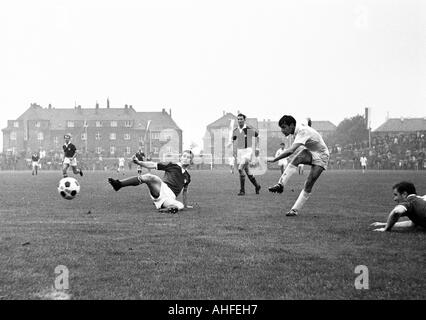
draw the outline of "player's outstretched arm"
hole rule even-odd
[[[145,168],[150,169],[157,169],[157,164],[156,162],[148,161],[140,161],[135,157],[133,157],[132,160],[134,163],[139,165]]]
[[[380,228],[375,229],[372,231],[380,231],[378,232],[390,231],[394,226],[399,227],[412,227],[411,221],[407,221],[411,223],[409,225],[405,222],[397,223],[399,219],[402,215],[404,212],[405,208],[401,206],[396,206],[390,213],[389,215],[386,223],[376,222],[372,224],[372,226],[377,227],[382,227]]]
[[[302,144],[300,143],[294,143],[291,147],[285,150],[277,157],[276,157],[272,160],[268,160],[268,162],[275,162],[279,160],[287,157],[293,154]]]
[[[184,209],[191,209],[194,207],[189,205],[188,206],[187,199],[187,190],[188,188],[187,187],[183,189],[182,193],[183,201]]]

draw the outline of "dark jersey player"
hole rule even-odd
[[[64,135],[64,142],[65,140],[63,147],[64,154],[63,165],[62,169],[64,178],[68,176],[67,171],[70,165],[72,169],[74,174],[80,174],[80,176],[84,176],[82,170],[77,168],[77,162],[76,158],[77,154],[77,150],[74,144],[70,142],[71,138],[71,134],[68,134]]]
[[[147,169],[155,169],[165,171],[163,179],[155,175],[148,173],[120,180],[109,178],[108,181],[116,191],[124,187],[131,186],[137,186],[141,184],[147,184],[152,199],[157,209],[163,212],[175,213],[186,208],[193,208],[187,205],[187,194],[188,186],[191,181],[191,178],[187,170],[193,159],[193,155],[191,151],[185,150],[182,155],[179,162],[175,163],[170,162],[166,163],[159,163],[147,161],[138,161],[135,155],[133,158],[133,162]],[[183,203],[176,200],[177,197],[182,191]]]
[[[31,157],[32,161],[32,175],[36,175],[38,174],[38,170],[40,163],[39,164],[40,158],[39,154],[38,152],[34,152]]]
[[[240,113],[237,117],[238,125],[232,132],[233,156],[236,158],[237,162],[240,181],[240,189],[238,196],[245,196],[245,173],[253,185],[254,185],[256,194],[259,194],[261,187],[257,182],[250,170],[250,163],[253,162],[254,158],[259,156],[259,138],[258,131],[246,124],[246,116]]]
[[[411,229],[420,228],[426,231],[426,196],[421,197],[416,194],[415,186],[410,182],[403,181],[393,186],[393,195],[394,201],[398,203],[390,213],[386,222],[374,222],[372,226],[381,228],[374,229],[374,231],[390,231],[393,227],[401,229]],[[406,217],[410,220],[398,222],[400,217]]]
[[[133,156],[139,161],[143,161],[147,160],[145,158],[145,153],[141,150],[143,149],[139,149],[137,153]],[[141,174],[142,172],[142,166],[138,165],[137,170],[138,174]]]

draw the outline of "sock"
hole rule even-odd
[[[257,182],[254,176],[252,175],[248,175],[248,177],[251,183],[256,187],[258,186]]]
[[[292,165],[294,164],[289,164],[280,178],[278,183],[284,186],[285,186],[290,178],[297,170],[297,166]]]
[[[293,209],[300,210],[308,199],[309,199],[310,195],[310,193],[308,193],[304,190],[303,189],[300,193],[298,198],[292,208]]]
[[[141,184],[141,182],[137,176],[133,177],[131,177],[123,180],[119,180],[122,187],[133,186],[137,186],[137,185]]]
[[[245,192],[245,175],[240,174],[240,191]]]

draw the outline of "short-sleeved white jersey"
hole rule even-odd
[[[296,126],[294,134],[294,144],[297,143],[303,144],[309,151],[325,154],[329,155],[329,150],[320,134],[314,129],[306,125],[301,124]]]

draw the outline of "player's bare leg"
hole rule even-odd
[[[268,189],[270,192],[277,193],[282,193],[289,180],[293,174],[297,172],[299,164],[310,164],[312,161],[312,156],[311,154],[308,150],[304,149],[298,153],[294,158],[287,166],[280,178],[277,184],[273,186]]]
[[[63,164],[62,170],[63,176],[64,178],[68,177],[67,171],[69,167],[69,164]]]
[[[248,178],[253,185],[255,186],[255,190],[256,194],[259,194],[261,187],[257,182],[255,178],[251,173],[248,164],[244,169],[246,173]]]
[[[245,167],[248,166],[248,163],[246,163],[246,160],[238,165],[238,169],[240,181],[240,191],[238,194],[238,196],[242,196],[245,195],[245,175],[244,170],[245,172]]]
[[[83,173],[81,169],[79,169],[75,166],[71,166],[72,169],[74,174],[80,174],[80,176],[83,176]]]
[[[115,191],[117,191],[124,187],[133,186],[137,186],[144,183],[147,185],[151,195],[155,198],[158,198],[160,195],[161,183],[162,183],[161,179],[157,176],[147,173],[147,174],[136,176],[121,180],[110,178],[108,178],[108,182],[111,184]]]
[[[313,186],[321,174],[324,170],[324,168],[320,167],[322,166],[312,165],[311,170],[305,182],[305,184],[304,188],[299,195],[299,196],[292,208],[286,215],[289,216],[296,216],[300,210],[309,198],[311,194]]]

